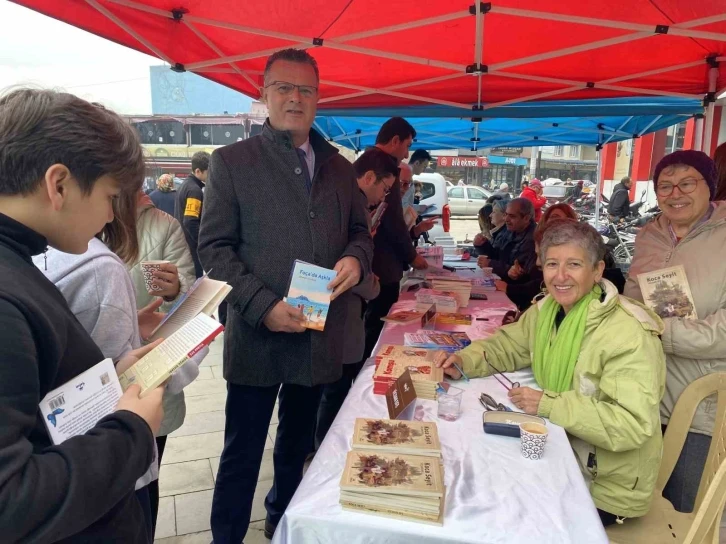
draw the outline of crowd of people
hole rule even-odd
[[[207,349],[190,358],[165,384],[141,398],[138,384],[128,387],[114,411],[86,433],[53,445],[37,406],[47,393],[105,359],[112,358],[120,374],[159,343],[147,341],[167,310],[205,273],[232,286],[219,318],[225,322],[223,370],[227,386],[225,440],[212,500],[211,529],[216,544],[244,542],[267,435],[276,400],[279,406],[272,486],[265,499],[265,535],[271,538],[302,477],[304,463],[321,443],[382,331],[382,319],[398,299],[404,270],[429,267],[414,246],[435,224],[429,218],[407,225],[403,211],[422,196],[413,179],[432,158],[423,150],[408,154],[417,130],[401,116],[382,124],[374,145],[351,164],[314,129],[320,75],[316,61],[307,51],[288,49],[273,53],[264,68],[262,96],[270,114],[259,135],[192,158],[192,172],[177,191],[172,176],[162,175],[150,196],[141,191],[145,165],[135,130],[106,108],[58,91],[19,89],[0,97],[0,427],[0,532],[8,542],[152,542],[158,507],[158,469],[168,435],[182,425],[185,415],[184,387],[195,379]],[[682,389],[703,374],[726,370],[726,306],[718,249],[726,240],[726,208],[714,198],[726,188],[726,167],[720,185],[714,162],[703,153],[686,150],[666,156],[655,170],[654,184],[662,214],[640,232],[628,282],[608,259],[601,237],[565,203],[545,208],[541,185],[536,179],[514,200],[504,185],[479,212],[478,264],[501,276],[497,285],[523,312],[518,320],[456,354],[438,354],[437,361],[451,378],[474,377],[531,366],[539,390],[520,386],[510,391],[511,400],[521,411],[546,417],[567,430],[604,525],[643,515],[649,510],[662,451],[662,434]],[[665,491],[678,510],[692,510],[710,441],[716,404],[704,402],[696,414],[682,454]],[[302,311],[283,302],[295,259],[336,270],[325,330],[306,330]],[[698,319],[660,318],[643,304],[637,274],[683,264],[690,281]],[[147,260],[166,261],[147,287],[139,263]],[[269,197],[281,192],[291,196],[283,202]]]

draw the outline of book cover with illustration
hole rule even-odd
[[[679,265],[647,273],[638,274],[638,279],[643,297],[644,303],[662,318],[677,317],[689,319],[697,319],[695,305],[684,267]]]
[[[436,423],[432,422],[410,421],[403,421],[387,419],[363,418],[356,418],[352,445],[352,449],[371,449],[408,454],[432,455],[439,455],[441,451],[441,445],[439,439]]]
[[[389,453],[372,450],[352,450],[347,454],[346,464],[341,480],[341,489],[347,491],[435,497],[443,497],[444,491],[443,473],[441,469],[440,461],[437,457]]]
[[[293,269],[288,294],[283,300],[294,307],[301,309],[305,319],[303,326],[311,330],[323,331],[325,324],[331,300],[331,291],[327,289],[328,284],[338,275],[335,271],[314,265],[300,260],[296,260]]]
[[[436,384],[444,380],[443,369],[435,366],[434,361],[436,350],[419,349],[408,346],[387,345],[382,345],[375,357],[376,367],[373,378],[374,382],[374,394],[384,394],[388,388],[405,370],[409,371],[418,396],[423,398],[427,398],[435,392]]]
[[[451,333],[435,331],[420,330],[415,333],[404,333],[404,345],[409,346],[427,349],[439,349],[453,352],[458,351],[471,344],[471,341],[467,334],[462,332],[451,332]]]
[[[417,322],[421,324],[422,328],[435,314],[435,306],[431,304],[420,304],[413,310],[401,310],[395,311],[381,318],[382,321],[400,324],[404,324]]]

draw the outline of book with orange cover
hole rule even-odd
[[[433,361],[436,351],[405,346],[383,344],[375,356],[376,368],[373,378],[374,382],[374,394],[385,394],[388,389],[405,370],[409,370],[418,397],[431,400],[436,400],[436,387],[439,382],[443,381],[444,377],[443,369],[436,367]]]

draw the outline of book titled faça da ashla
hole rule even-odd
[[[323,331],[327,317],[330,304],[332,291],[327,286],[338,275],[336,271],[317,266],[300,260],[296,260],[293,269],[288,293],[284,301],[294,307],[302,310],[304,321],[303,326],[311,330]]]

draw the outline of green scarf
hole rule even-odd
[[[555,319],[561,307],[552,296],[548,297],[539,312],[536,325],[534,355],[532,365],[534,376],[539,386],[546,390],[560,393],[571,389],[574,370],[579,355],[587,318],[589,305],[592,300],[599,300],[603,290],[596,284],[590,292],[578,301],[575,305],[567,314],[560,326],[553,341]]]

